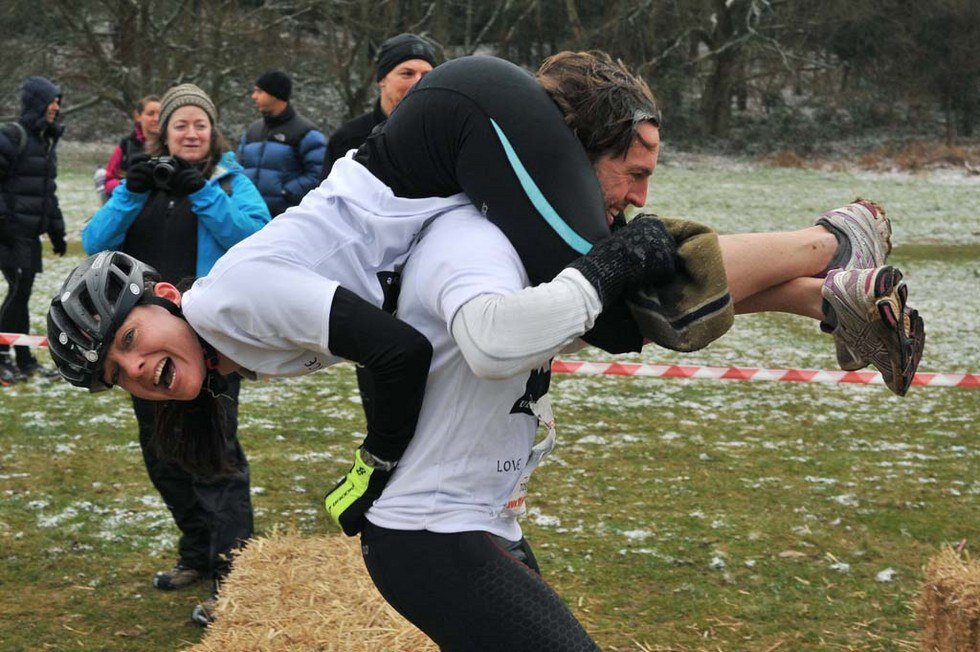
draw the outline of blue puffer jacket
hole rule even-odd
[[[232,152],[225,152],[211,177],[202,189],[187,196],[198,219],[196,275],[203,276],[207,274],[221,255],[237,243],[262,228],[271,218],[268,208],[254,185],[247,177]],[[121,248],[128,230],[142,210],[150,194],[129,192],[125,181],[115,189],[108,202],[92,218],[81,233],[84,250],[90,255],[105,250],[116,250]],[[231,179],[231,196],[221,188],[221,180],[226,177]]]
[[[253,123],[242,136],[237,151],[237,155],[248,176],[256,185],[274,216],[299,203],[308,191],[317,186],[326,148],[326,139],[311,121],[297,114],[290,105],[279,116],[268,116]]]
[[[0,266],[30,269],[36,272],[42,271],[42,256],[39,236],[47,232],[54,240],[64,238],[65,228],[56,193],[57,158],[56,146],[64,130],[59,121],[49,125],[45,119],[46,107],[62,93],[57,86],[44,77],[35,76],[27,79],[22,86],[22,112],[18,121],[23,130],[4,124],[0,132]]]

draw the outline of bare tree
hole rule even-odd
[[[901,0],[599,0],[42,0],[10,0],[0,5],[0,28],[6,36],[0,68],[4,91],[12,91],[27,74],[47,74],[61,83],[70,99],[65,112],[81,112],[88,106],[111,106],[117,122],[141,96],[187,80],[201,85],[223,109],[223,119],[239,124],[255,116],[246,95],[256,74],[271,67],[286,69],[294,78],[294,93],[307,113],[328,127],[364,111],[375,97],[375,60],[380,43],[399,32],[414,32],[441,44],[447,58],[470,54],[497,54],[532,69],[546,56],[562,49],[604,49],[646,77],[667,107],[671,130],[717,138],[730,134],[735,112],[771,111],[789,101],[858,116],[854,121],[873,126],[903,119],[900,106],[923,105],[940,111],[947,141],[972,132],[980,109],[980,4],[975,0],[938,0],[910,4]],[[806,112],[782,111],[782,121],[806,120]],[[11,113],[11,93],[4,96],[4,111]],[[98,121],[94,111],[85,120]]]
[[[138,98],[150,92],[162,93],[165,88],[178,83],[193,82],[205,89],[219,106],[228,101],[231,82],[255,65],[264,50],[275,47],[285,26],[294,21],[309,9],[301,3],[264,3],[258,6],[233,0],[205,4],[196,0],[161,1],[111,0],[45,0],[63,42],[62,53],[68,64],[63,76],[77,86],[87,89],[93,96],[128,114]]]

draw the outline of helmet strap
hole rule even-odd
[[[138,304],[145,304],[156,305],[162,307],[175,316],[186,321],[186,320],[179,306],[174,302],[155,295],[148,291],[145,291]]]

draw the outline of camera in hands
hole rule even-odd
[[[163,190],[167,190],[171,189],[171,182],[174,175],[178,168],[178,164],[175,158],[171,156],[159,156],[151,158],[148,162],[152,167],[152,173],[154,184],[159,188]]]

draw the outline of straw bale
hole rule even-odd
[[[307,537],[274,531],[267,537],[257,538],[236,554],[232,572],[222,585],[214,624],[209,627],[202,641],[186,652],[286,651],[349,652],[420,652],[437,650],[436,646],[388,605],[376,590],[364,566],[360,551],[359,539],[338,535]]]
[[[922,649],[932,652],[975,652],[980,650],[980,562],[971,559],[965,554],[961,556],[951,549],[945,549],[930,560],[925,568],[925,578],[916,608],[919,623],[922,628]]]

